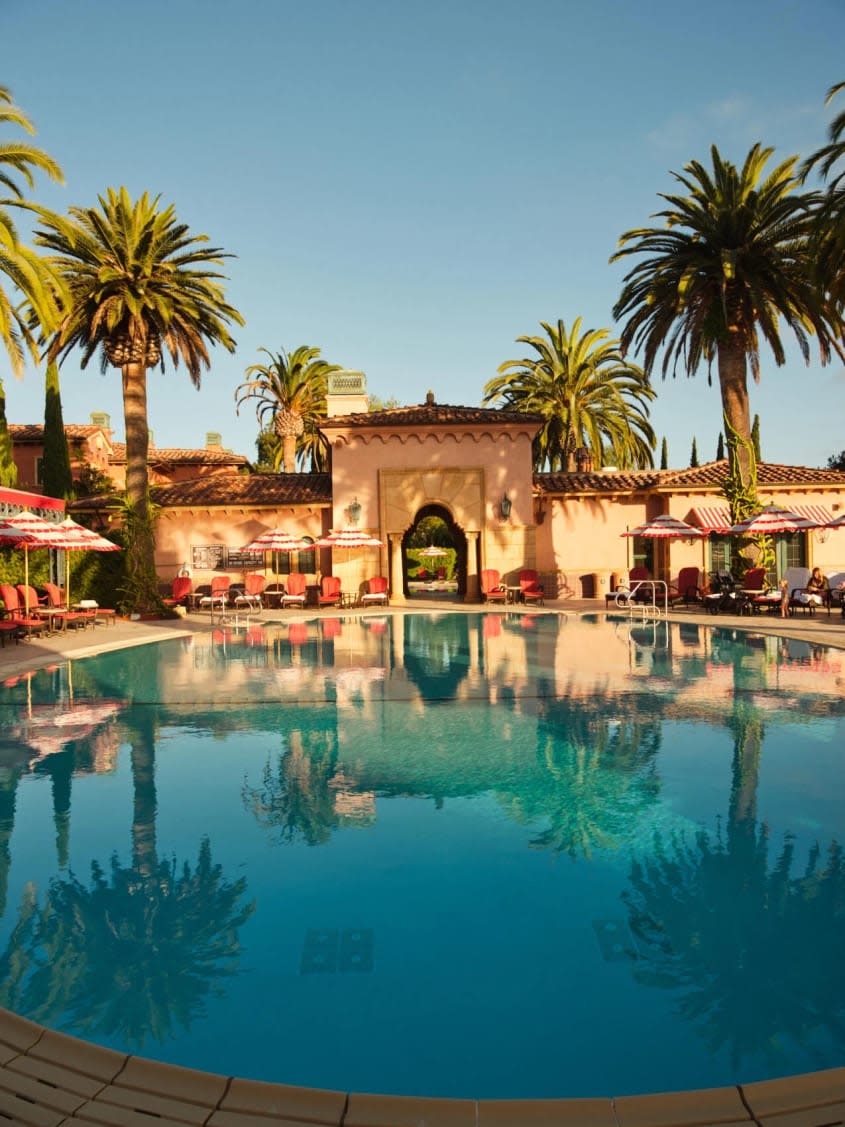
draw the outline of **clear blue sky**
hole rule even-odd
[[[279,0],[77,0],[0,0],[1,81],[34,121],[38,143],[64,167],[64,188],[40,180],[37,199],[57,209],[93,205],[109,185],[161,195],[190,227],[230,253],[227,296],[246,318],[234,356],[218,349],[198,394],[182,369],[150,373],[150,423],[158,446],[203,446],[206,430],[221,431],[225,445],[253,458],[257,423],[248,406],[236,418],[233,393],[260,349],[318,345],[327,360],[366,372],[371,393],[419,404],[430,388],[441,403],[476,405],[500,362],[527,354],[514,339],[558,318],[610,329],[624,266],[607,264],[622,231],[645,223],[674,184],[670,174],[692,159],[708,161],[710,144],[739,163],[756,140],[775,147],[777,157],[808,154],[825,142],[832,110],[823,105],[827,88],[844,79],[845,7],[841,0],[718,0],[672,3],[661,0],[429,0],[425,3]],[[761,414],[764,459],[818,466],[845,447],[845,371],[841,364],[807,369],[796,352],[783,370],[764,354],[761,385],[752,388],[752,411]],[[655,380],[654,429],[668,440],[671,466],[687,465],[694,435],[701,460],[713,457],[721,420],[718,391],[701,371],[694,379]],[[65,421],[86,423],[90,410],[108,410],[119,438],[123,431],[118,372],[82,371],[73,356],[61,368]],[[43,377],[31,370],[21,382],[5,378],[9,421],[38,423],[43,417]]]

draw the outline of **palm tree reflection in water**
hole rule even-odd
[[[337,733],[331,728],[310,731],[295,729],[287,733],[285,750],[266,763],[260,786],[243,785],[242,797],[245,807],[251,811],[260,825],[274,833],[280,843],[289,843],[301,838],[308,845],[326,844],[339,824],[335,808],[335,797],[330,785],[337,770]]]
[[[150,1039],[162,1042],[204,1013],[206,999],[219,990],[219,980],[235,973],[240,951],[238,930],[254,911],[255,903],[243,903],[246,880],[228,881],[213,860],[208,837],[200,842],[196,865],[158,858],[156,847],[155,744],[155,721],[150,708],[131,709],[127,719],[131,743],[134,792],[132,864],[126,867],[113,855],[108,871],[92,860],[90,885],[72,875],[51,880],[42,904],[32,884],[26,888],[16,925],[0,962],[0,1004],[48,1025],[61,1021],[63,1030],[85,1036],[116,1036],[140,1048]]]
[[[845,859],[841,845],[834,840],[825,849],[818,841],[809,850],[802,872],[793,875],[796,848],[793,834],[786,832],[779,852],[770,865],[768,825],[757,820],[757,795],[764,734],[763,716],[748,692],[749,665],[738,658],[734,663],[734,698],[728,723],[734,737],[731,793],[726,823],[713,833],[703,829],[693,836],[653,834],[653,852],[632,864],[629,891],[624,894],[638,955],[633,965],[636,979],[644,985],[677,991],[677,1012],[691,1023],[712,1053],[726,1050],[735,1069],[761,1057],[772,1072],[794,1070],[795,1052],[786,1039],[790,1038],[807,1052],[807,1067],[826,1067],[831,1041],[845,1043],[845,961]],[[815,1054],[827,1042],[828,1056]]]
[[[544,817],[548,824],[531,842],[531,846],[590,860],[595,849],[616,850],[631,839],[646,814],[658,801],[660,784],[656,761],[662,740],[660,720],[621,719],[613,722],[600,714],[607,705],[562,699],[549,703],[544,710],[543,722],[539,725],[537,754],[546,785],[525,795],[515,795],[512,810],[519,819],[531,822]]]

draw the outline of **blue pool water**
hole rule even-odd
[[[343,618],[196,637],[63,663],[0,687],[0,1004],[48,1025],[115,1048],[222,1073],[335,1089],[490,1098],[606,1095],[722,1085],[841,1065],[845,1057],[845,713],[843,652],[725,630],[505,614]]]

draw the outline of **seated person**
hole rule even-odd
[[[829,594],[829,586],[827,578],[821,571],[819,567],[814,567],[807,583],[806,592],[810,601],[816,605],[824,605],[827,601]]]

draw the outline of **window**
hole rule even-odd
[[[312,548],[311,549],[298,551],[298,570],[303,573],[316,573],[316,549]],[[312,544],[314,543],[313,538],[305,536],[302,541]]]
[[[632,538],[632,554],[631,567],[646,567],[652,577],[655,575],[654,563],[654,540],[651,538],[636,536]]]
[[[794,567],[807,567],[806,534],[801,532],[787,533],[774,536],[777,571],[779,575],[783,575],[787,568]]]
[[[43,472],[44,458],[41,456],[36,456],[35,461],[35,484],[39,485],[43,485]]]
[[[709,536],[708,546],[709,558],[709,571],[714,572],[731,570],[731,559],[732,543],[731,538],[714,533]]]

